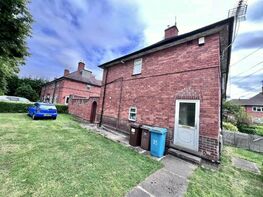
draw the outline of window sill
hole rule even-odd
[[[132,74],[132,76],[137,76],[142,74],[140,73],[136,74]]]
[[[127,119],[131,122],[136,122],[136,120],[132,119]]]

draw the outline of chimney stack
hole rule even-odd
[[[85,69],[85,62],[84,64],[81,60],[78,64],[78,71],[80,72]]]
[[[166,30],[165,28],[165,39],[173,37],[178,36],[178,32],[179,32],[177,27],[176,24],[170,27],[169,25]]]
[[[64,76],[66,76],[70,74],[69,70],[68,69],[64,69]]]

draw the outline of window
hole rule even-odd
[[[128,119],[131,121],[136,121],[137,112],[137,108],[135,107],[130,107],[129,111],[129,115]]]
[[[195,111],[196,111],[195,107],[195,103],[188,103],[180,102],[179,111],[179,124],[182,125],[193,127],[195,126]]]
[[[89,85],[86,86],[88,90],[91,88],[91,85],[87,84]]]
[[[141,74],[142,64],[142,58],[134,60],[133,76],[134,75]]]
[[[253,112],[263,112],[263,106],[253,106],[252,109]]]
[[[69,96],[66,96],[65,99],[65,104],[66,106],[69,102]]]

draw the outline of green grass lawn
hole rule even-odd
[[[256,196],[263,197],[263,175],[258,175],[245,171],[239,169],[232,166],[231,161],[231,156],[239,157],[256,163],[260,168],[262,174],[263,174],[263,154],[253,152],[238,148],[229,147],[225,146],[224,149],[222,160],[219,170],[214,171],[206,169],[200,167],[196,169],[193,175],[190,180],[186,196],[190,197],[197,196],[221,196],[219,197],[228,196],[238,197],[247,196]]]
[[[33,121],[24,114],[8,114],[0,113],[0,196],[122,196],[134,186],[143,180],[149,175],[161,167],[161,164],[128,148],[121,145],[80,127],[78,123],[69,115],[60,115],[56,121],[50,120],[43,120]]]

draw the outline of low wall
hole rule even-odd
[[[230,145],[246,149],[251,150],[257,152],[263,153],[263,138],[262,136],[247,134],[238,132],[224,131],[223,132],[223,143],[227,145]]]
[[[69,113],[82,119],[90,122],[91,114],[92,105],[94,101],[98,103],[99,99],[99,97],[91,97],[89,98],[70,98],[68,106],[68,111]]]

